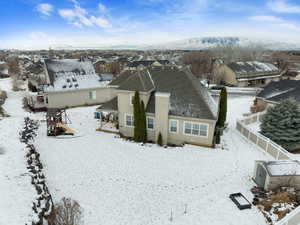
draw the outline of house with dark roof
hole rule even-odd
[[[215,69],[216,73],[216,79],[222,83],[226,85],[231,85],[241,87],[262,87],[272,81],[277,81],[281,79],[282,74],[278,67],[271,63],[262,62],[254,61],[250,61],[246,62],[234,62],[227,64],[221,64]]]
[[[299,103],[300,105],[300,80],[281,80],[276,82],[271,82],[262,89],[257,95],[255,99],[254,104],[251,108],[252,113],[253,112],[259,112],[265,110],[268,106],[280,103],[282,101],[288,99],[293,99]]]
[[[134,71],[126,71],[110,83],[109,86],[115,88],[116,92],[116,97],[105,103],[100,106],[97,111],[103,113],[111,112],[117,115],[119,127],[119,132],[126,137],[133,137],[134,133],[134,127],[133,106],[132,102],[135,92],[138,91],[141,99],[144,102],[147,120],[147,138],[155,143],[159,134],[161,132],[164,144],[171,144],[180,145],[186,143],[212,147],[214,143],[214,139],[215,127],[218,116],[218,105],[211,96],[206,87],[204,87],[192,73],[187,70],[174,67],[166,66],[157,68],[153,67],[147,68],[140,68]]]
[[[90,61],[81,59],[63,59],[59,60],[55,59],[46,59],[44,63],[44,68],[46,80],[39,95],[42,95],[44,99],[45,108],[61,108],[99,104],[110,100],[115,97],[114,90],[111,88],[107,87],[108,81],[103,80],[103,77],[99,77],[95,72],[93,65]]]

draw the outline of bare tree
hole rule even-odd
[[[209,79],[211,75],[212,71],[213,60],[213,56],[210,51],[195,51],[187,53],[182,57],[182,62],[186,65],[190,65],[191,72],[196,76],[200,78],[207,79]]]
[[[78,202],[69,198],[64,198],[57,204],[56,204],[53,210],[52,215],[53,213],[52,220],[50,223],[52,225],[79,225],[83,224],[82,215],[83,217],[83,211],[81,207]]]
[[[12,78],[13,86],[13,91],[18,91],[19,89],[18,81],[19,79],[20,70],[19,65],[19,61],[17,57],[10,57],[8,60],[8,72],[11,78]]]

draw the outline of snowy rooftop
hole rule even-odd
[[[45,63],[48,75],[49,81],[49,86],[44,87],[44,91],[48,92],[63,91],[69,91],[81,89],[89,89],[103,87],[109,83],[105,81],[101,81],[101,78],[96,74],[93,66],[91,62],[83,60],[77,59],[64,59],[62,60],[45,60]]]
[[[235,62],[228,64],[228,67],[232,69],[235,73],[240,74],[246,74],[261,73],[278,72],[279,70],[276,66],[270,63],[261,62],[255,61],[248,61],[246,62]]]
[[[300,165],[298,161],[282,160],[284,161],[270,161],[266,163],[266,166],[270,174],[271,175],[275,176],[286,175],[300,175]]]

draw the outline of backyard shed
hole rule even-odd
[[[273,190],[277,188],[285,186],[286,187],[294,187],[300,190],[300,164],[298,161],[288,160],[284,160],[280,161],[255,161],[254,175],[253,178],[258,187],[262,187],[266,190]]]

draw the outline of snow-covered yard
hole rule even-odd
[[[11,92],[11,79],[2,79],[0,82],[0,89],[7,91],[8,97],[3,107],[11,117],[0,119],[0,196],[0,224],[18,225],[23,224],[26,222],[30,222],[31,216],[31,204],[35,195],[35,191],[31,183],[31,179],[26,168],[25,153],[21,149],[25,146],[19,142],[18,132],[22,125],[25,114],[22,108],[22,99],[24,92]]]
[[[249,111],[249,106],[253,97],[245,96],[243,97],[229,97],[229,128],[224,135],[223,149],[212,149],[193,146],[186,146],[182,148],[162,148],[155,145],[142,146],[116,137],[112,134],[96,132],[97,124],[93,117],[94,107],[77,108],[68,110],[68,114],[72,122],[69,126],[79,132],[79,137],[62,139],[61,138],[46,137],[46,123],[42,124],[39,130],[39,135],[36,141],[36,145],[40,152],[49,187],[54,199],[58,201],[65,196],[77,199],[84,209],[84,215],[85,225],[108,224],[114,225],[127,224],[133,225],[138,224],[183,224],[187,225],[202,224],[219,225],[230,224],[259,225],[266,224],[263,215],[254,207],[250,210],[239,211],[229,198],[230,193],[241,192],[252,201],[252,195],[249,190],[254,185],[251,179],[255,159],[266,159],[266,156],[239,136],[234,128],[236,118]]]

